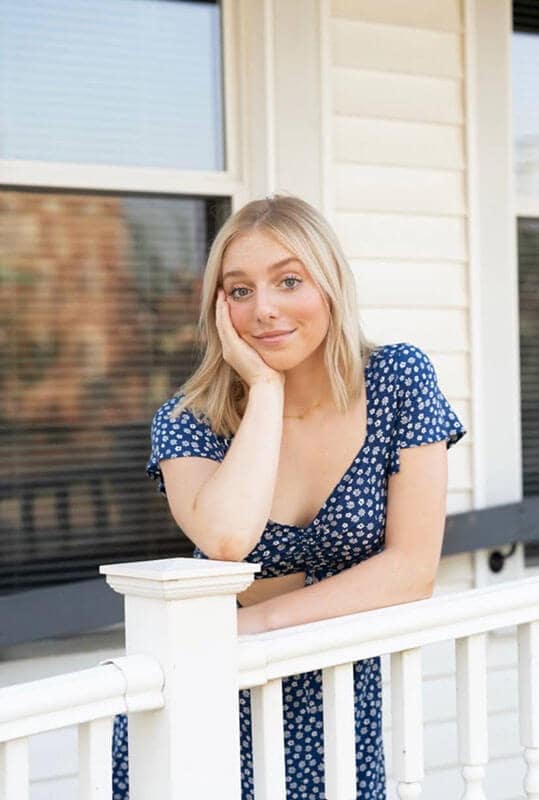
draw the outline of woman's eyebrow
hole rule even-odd
[[[298,261],[297,257],[288,257],[267,267],[267,271],[273,271],[284,266],[289,263],[293,261]],[[246,275],[245,271],[239,270],[232,270],[223,275],[223,282],[230,277],[240,277]]]

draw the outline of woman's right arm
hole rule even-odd
[[[211,559],[240,561],[257,545],[270,515],[278,467],[282,435],[285,375],[269,366],[254,348],[240,337],[233,326],[224,290],[218,289],[215,308],[215,320],[222,346],[223,358],[238,374],[249,388],[246,409],[224,460],[220,463],[192,457],[161,461],[161,467],[172,514],[186,535]]]
[[[190,457],[167,459],[160,462],[170,509],[174,518],[187,536],[211,559],[240,561],[255,547],[263,532],[270,514],[279,460],[282,433],[284,392],[284,382],[270,378],[257,380],[250,386],[245,413],[223,461],[217,462],[204,458]]]

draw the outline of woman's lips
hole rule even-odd
[[[267,345],[277,344],[286,340],[296,331],[294,330],[285,333],[277,335],[262,337],[257,337],[257,341],[261,342]]]

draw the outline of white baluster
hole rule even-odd
[[[523,784],[527,800],[539,800],[539,621],[518,625],[519,673],[519,703],[520,737],[521,743],[524,748],[524,756],[527,766]]]
[[[487,699],[487,634],[483,633],[455,640],[456,664],[457,721],[459,748],[459,755],[465,787],[462,800],[486,800],[483,784],[485,769],[484,765],[488,762],[488,722]]]
[[[422,691],[421,656],[420,648],[414,648],[391,655],[391,698],[392,720],[393,764],[394,775],[397,782],[397,795],[402,800],[414,800],[421,795],[421,782],[424,776],[423,758]]]
[[[256,800],[285,800],[286,796],[284,740],[283,725],[282,680],[277,679],[251,689],[251,706],[253,757],[253,769],[255,794]]]
[[[27,737],[13,740],[0,744],[0,800],[29,800],[29,772],[28,741]]]
[[[103,718],[79,725],[79,794],[80,800],[110,800],[112,793],[112,768],[111,753],[113,718]]]
[[[356,800],[356,766],[354,700],[354,683],[353,662],[322,670],[323,686],[324,755],[325,775],[325,794],[332,800]]]

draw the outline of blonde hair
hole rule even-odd
[[[322,214],[304,200],[294,196],[272,195],[259,200],[251,201],[228,218],[218,232],[210,248],[203,279],[201,305],[197,334],[197,345],[202,356],[201,364],[176,393],[183,396],[170,415],[177,418],[186,407],[198,417],[206,417],[215,433],[228,438],[236,432],[243,416],[248,398],[248,386],[222,357],[222,347],[215,320],[215,307],[218,289],[221,284],[221,268],[227,246],[237,237],[255,230],[262,230],[271,235],[300,260],[329,303],[330,321],[325,343],[325,363],[336,406],[343,413],[361,393],[365,364],[377,345],[366,339],[361,328],[354,276],[335,233]]]

